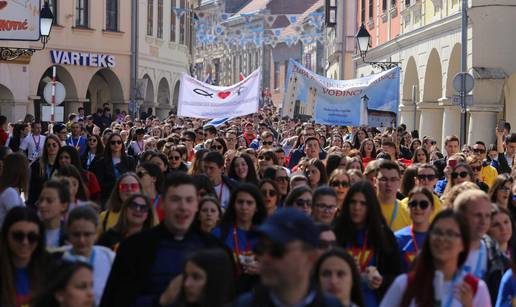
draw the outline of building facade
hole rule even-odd
[[[409,129],[418,129],[421,137],[427,135],[436,139],[442,145],[447,135],[460,135],[460,110],[453,102],[453,97],[456,93],[453,87],[453,78],[461,69],[461,0],[405,0],[395,2],[400,12],[396,18],[384,22],[387,28],[396,29],[398,22],[394,20],[399,17],[399,35],[394,35],[383,41],[382,31],[367,28],[373,37],[373,47],[367,54],[367,61],[399,61],[402,70],[400,88],[401,98],[399,120],[407,125]],[[482,0],[468,0],[467,60],[468,71],[475,77],[475,87],[472,92],[474,104],[467,107],[467,143],[479,140],[489,143],[494,142],[494,131],[485,128],[490,127],[494,130],[497,119],[503,118],[512,123],[516,123],[516,64],[512,58],[516,50],[516,41],[512,39],[510,20],[516,17],[516,8],[511,0],[498,1],[495,6]],[[373,6],[373,20],[381,19],[381,4],[371,0],[358,0],[358,14],[363,16],[362,5]],[[372,68],[363,62],[361,58],[354,57],[357,77],[372,73]],[[359,20],[357,28],[364,19]],[[370,16],[367,8],[365,15]]]

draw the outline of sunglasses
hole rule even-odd
[[[180,141],[183,142],[192,142],[192,140],[184,138],[181,138]]]
[[[472,171],[477,172],[481,171],[482,167],[483,166],[470,166],[472,169]]]
[[[144,204],[140,204],[136,202],[130,202],[132,203],[128,204],[128,208],[130,208],[143,213],[148,212],[149,208],[148,206]]]
[[[289,177],[287,176],[279,176],[274,179],[277,181],[282,181],[287,182],[289,181]]]
[[[59,146],[58,145],[57,143],[47,143],[47,148],[54,147],[54,148]]]
[[[222,145],[212,145],[211,147],[212,149],[221,150],[224,148]]]
[[[349,187],[350,185],[350,183],[346,181],[334,181],[330,183],[330,186],[333,187]]]
[[[255,246],[253,250],[256,255],[261,256],[267,254],[271,257],[277,259],[281,259],[285,255],[287,250],[285,246],[278,243],[270,242],[258,242]]]
[[[263,190],[261,191],[264,196],[268,196],[273,197],[277,196],[277,192],[274,190]]]
[[[419,200],[421,201],[413,200],[409,202],[408,203],[408,207],[411,208],[416,208],[414,207],[419,206],[419,208],[423,209],[423,210],[427,209],[430,205],[429,201],[425,200]]]
[[[92,139],[88,139],[88,142],[96,142],[98,141],[94,138],[90,138]]]
[[[304,206],[311,207],[312,205],[312,201],[310,200],[296,199],[295,201],[295,205],[299,207],[306,207]]]
[[[135,183],[127,184],[122,183],[120,184],[119,185],[119,191],[122,192],[135,192],[139,191],[139,184]]]
[[[422,175],[417,175],[418,180],[423,180],[427,179],[425,180],[431,181],[435,179],[436,177],[436,175],[428,175],[420,174]]]
[[[453,179],[457,179],[460,175],[461,178],[466,178],[469,174],[469,173],[465,171],[463,172],[458,173],[453,171],[451,175]]]
[[[268,142],[269,141],[265,141],[261,143],[263,143],[263,145],[271,145],[274,143],[272,141]]]
[[[11,235],[12,239],[18,243],[23,243],[26,238],[29,244],[34,244],[39,240],[40,236],[35,232],[30,232],[14,231],[16,232],[12,232]]]
[[[149,174],[148,172],[140,171],[139,171],[136,173],[139,178],[143,178],[145,175]]]
[[[473,152],[476,153],[481,153],[482,154],[486,152],[486,150],[484,149],[473,149]]]
[[[111,141],[110,144],[113,145],[118,145],[116,144],[121,145],[123,142],[121,140],[117,140],[119,141]]]
[[[168,156],[169,160],[173,160],[178,161],[181,159],[181,156],[169,156],[169,158]]]

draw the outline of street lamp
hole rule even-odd
[[[371,44],[371,36],[365,27],[366,26],[362,23],[359,30],[355,36],[357,43],[360,55],[364,63],[370,64],[371,66],[385,70],[397,67],[401,63],[397,62],[389,62],[391,61],[383,62],[374,62],[366,61],[366,55]]]
[[[32,56],[35,51],[39,51],[44,49],[49,39],[54,19],[54,16],[49,6],[48,1],[45,1],[44,5],[40,12],[40,40],[43,45],[42,48],[18,48],[4,47],[0,47],[0,61],[11,61],[21,56]]]

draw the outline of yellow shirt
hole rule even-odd
[[[395,232],[412,224],[410,217],[409,212],[406,206],[401,205],[399,201],[396,200],[396,203],[387,204],[381,203],[380,206],[383,215],[385,219],[387,224],[392,231]],[[397,210],[394,209],[397,207]]]
[[[117,223],[119,218],[120,212],[117,212],[109,211],[108,219],[109,220],[105,221],[108,210],[101,212],[99,216],[99,224],[97,228],[97,239],[99,238],[102,233],[108,230],[112,227]]]
[[[441,211],[442,211],[442,203],[438,196],[435,194],[433,194],[433,198],[434,208],[432,213],[430,217],[430,222],[432,222],[436,215]],[[408,197],[407,197],[400,201],[400,204],[408,210],[409,210],[408,205]]]
[[[493,185],[495,180],[498,175],[496,168],[490,165],[488,165],[482,167],[480,177],[481,181],[488,185],[490,189],[492,185]]]

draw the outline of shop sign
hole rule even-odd
[[[86,66],[91,67],[110,68],[114,68],[116,64],[115,57],[111,55],[91,53],[85,52],[80,52],[57,50],[51,50],[50,52],[52,64],[65,65]]]
[[[0,40],[17,40],[36,41],[40,39],[40,23],[39,19],[40,15],[40,0],[14,0],[8,1],[4,0],[0,0]]]

